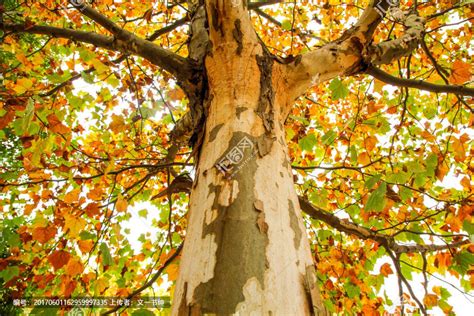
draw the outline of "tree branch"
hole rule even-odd
[[[87,32],[49,26],[34,25],[18,24],[13,24],[5,23],[0,25],[0,29],[4,31],[12,32],[17,33],[26,33],[51,36],[57,38],[64,38],[89,44],[93,45],[100,48],[104,48],[110,50],[118,50],[114,41],[113,37],[103,35],[92,32]]]
[[[249,10],[253,10],[258,9],[264,6],[272,5],[276,4],[281,3],[284,1],[282,0],[270,0],[266,1],[252,2],[248,3],[248,8]]]
[[[369,239],[375,241],[384,246],[389,248],[396,253],[410,253],[429,252],[455,248],[471,243],[468,239],[444,245],[421,245],[417,244],[413,245],[401,245],[395,242],[394,238],[385,234],[381,234],[346,220],[343,220],[332,214],[313,205],[303,197],[299,197],[299,200],[302,211],[304,212],[314,219],[322,221],[336,229],[347,234],[354,235],[364,240]]]
[[[458,95],[470,96],[474,97],[474,88],[470,88],[465,86],[455,85],[440,85],[431,83],[421,80],[416,80],[400,78],[391,75],[372,65],[369,65],[366,71],[366,73],[383,82],[393,85],[403,87],[415,88],[432,92],[439,93],[452,93]]]
[[[180,82],[188,81],[191,76],[191,68],[186,59],[153,43],[150,41],[140,38],[134,34],[120,27],[104,15],[99,12],[88,5],[82,3],[75,7],[84,15],[88,17],[100,25],[113,34],[116,42],[119,43],[119,47],[122,46],[136,55],[138,55],[148,60],[154,64],[174,75]]]
[[[388,0],[372,0],[369,6],[365,9],[357,23],[353,27],[349,29],[337,40],[305,54],[297,56],[292,62],[282,66],[286,77],[285,81],[289,92],[289,104],[295,99],[305,92],[311,86],[328,80],[343,74],[349,75],[359,72],[364,68],[363,57],[363,53],[370,42],[376,28],[381,21],[390,4]],[[282,110],[282,120],[286,119],[289,108]]]
[[[367,55],[365,59],[366,63],[381,64],[387,64],[401,57],[406,56],[416,49],[423,38],[425,20],[417,15],[416,12],[410,13],[406,15],[398,8],[394,9],[392,14],[402,22],[406,28],[405,34],[399,38],[374,45],[369,47]]]
[[[55,27],[52,26],[0,23],[0,29],[4,31],[46,35],[58,38],[65,38],[93,45],[97,47],[120,52],[127,54],[133,54],[145,58],[155,65],[172,74],[176,79],[182,83],[186,83],[192,77],[192,66],[185,58],[171,52],[147,40],[138,37],[130,32],[120,28],[92,8],[86,7],[82,12],[89,14],[90,17],[115,35],[113,36],[108,36],[95,33]]]
[[[177,20],[173,23],[155,31],[153,34],[146,38],[148,41],[152,41],[156,40],[160,36],[170,32],[179,27],[189,22],[189,18],[187,14],[186,16],[178,20]]]

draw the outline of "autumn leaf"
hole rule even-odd
[[[57,229],[57,228],[53,226],[49,226],[47,227],[37,227],[33,229],[32,236],[34,240],[36,240],[41,243],[46,243],[50,240],[56,235]]]
[[[437,295],[433,294],[426,294],[424,298],[423,297],[423,302],[426,306],[427,308],[431,308],[437,305],[438,301],[438,299]]]
[[[127,200],[121,196],[117,198],[116,204],[115,206],[117,211],[120,212],[125,212],[127,210],[128,204]]]
[[[81,189],[79,188],[77,188],[67,193],[64,197],[64,202],[69,203],[78,202],[79,198],[79,194],[81,193]]]
[[[31,89],[33,85],[33,81],[27,78],[19,78],[13,88],[14,91],[19,94],[22,94]]]
[[[393,270],[391,269],[391,265],[387,263],[384,263],[380,268],[380,273],[385,277],[386,277],[391,274],[393,274]]]
[[[83,254],[85,254],[89,253],[92,249],[94,245],[94,241],[90,240],[81,240],[77,241],[79,248]]]
[[[70,276],[73,277],[82,273],[84,269],[84,268],[81,262],[77,259],[72,259],[70,260],[69,260],[65,267],[65,273]]]
[[[72,238],[74,238],[78,237],[81,232],[85,227],[87,223],[83,218],[78,217],[68,214],[64,215],[65,220],[64,231],[67,231],[69,236]]]
[[[177,278],[179,270],[179,266],[176,264],[171,264],[167,267],[166,272],[168,276],[168,279],[171,281],[175,281]]]
[[[460,60],[456,60],[453,64],[451,72],[451,76],[449,78],[450,83],[457,84],[462,84],[470,80],[471,78],[471,69],[472,65],[461,61]]]
[[[71,258],[71,256],[68,252],[61,250],[57,250],[53,252],[48,256],[48,260],[51,264],[55,270],[57,270],[61,268],[68,263],[69,259]]]

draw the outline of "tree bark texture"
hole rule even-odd
[[[264,50],[251,27],[244,9],[232,7],[232,2],[208,1],[207,10],[210,28],[211,48],[205,62],[209,90],[205,105],[206,116],[204,137],[199,156],[195,182],[192,189],[186,239],[181,262],[181,268],[174,295],[173,315],[197,315],[210,313],[221,315],[237,314],[248,315],[307,315],[323,309],[316,283],[314,264],[301,215],[298,199],[294,186],[287,146],[285,140],[281,108],[285,107],[287,100],[281,66]]]

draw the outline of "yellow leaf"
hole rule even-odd
[[[103,294],[103,293],[107,288],[109,284],[107,279],[103,278],[99,278],[96,282],[95,286],[96,294]]]
[[[91,62],[95,69],[98,74],[101,74],[107,71],[108,71],[109,68],[107,66],[97,59],[93,59],[92,62]]]
[[[385,83],[379,80],[375,79],[374,82],[374,90],[375,92],[379,92],[379,93],[381,92],[383,87],[384,87]]]
[[[77,202],[79,199],[79,194],[81,193],[81,189],[79,188],[77,188],[67,193],[64,198],[64,202],[69,203]]]
[[[13,88],[14,91],[19,94],[23,94],[24,93],[33,86],[33,81],[27,78],[21,78],[19,79],[18,79],[14,87]]]
[[[64,216],[65,220],[64,231],[65,231],[69,230],[68,235],[73,238],[75,238],[79,236],[80,232],[84,229],[86,225],[86,221],[84,219],[73,216],[67,214]]]

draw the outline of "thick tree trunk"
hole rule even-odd
[[[216,20],[214,9],[222,13],[226,9],[217,7],[210,10],[214,34],[211,30],[212,50],[206,60],[206,68],[209,82],[209,95],[206,108],[205,134],[200,153],[195,182],[191,194],[187,233],[180,267],[180,273],[174,293],[173,315],[196,315],[208,313],[222,315],[237,314],[270,315],[300,315],[319,314],[322,307],[317,286],[314,266],[294,186],[282,121],[281,108],[286,107],[287,99],[283,87],[282,70],[269,55],[264,52],[251,28],[245,29],[239,21],[247,16],[223,16]]]

